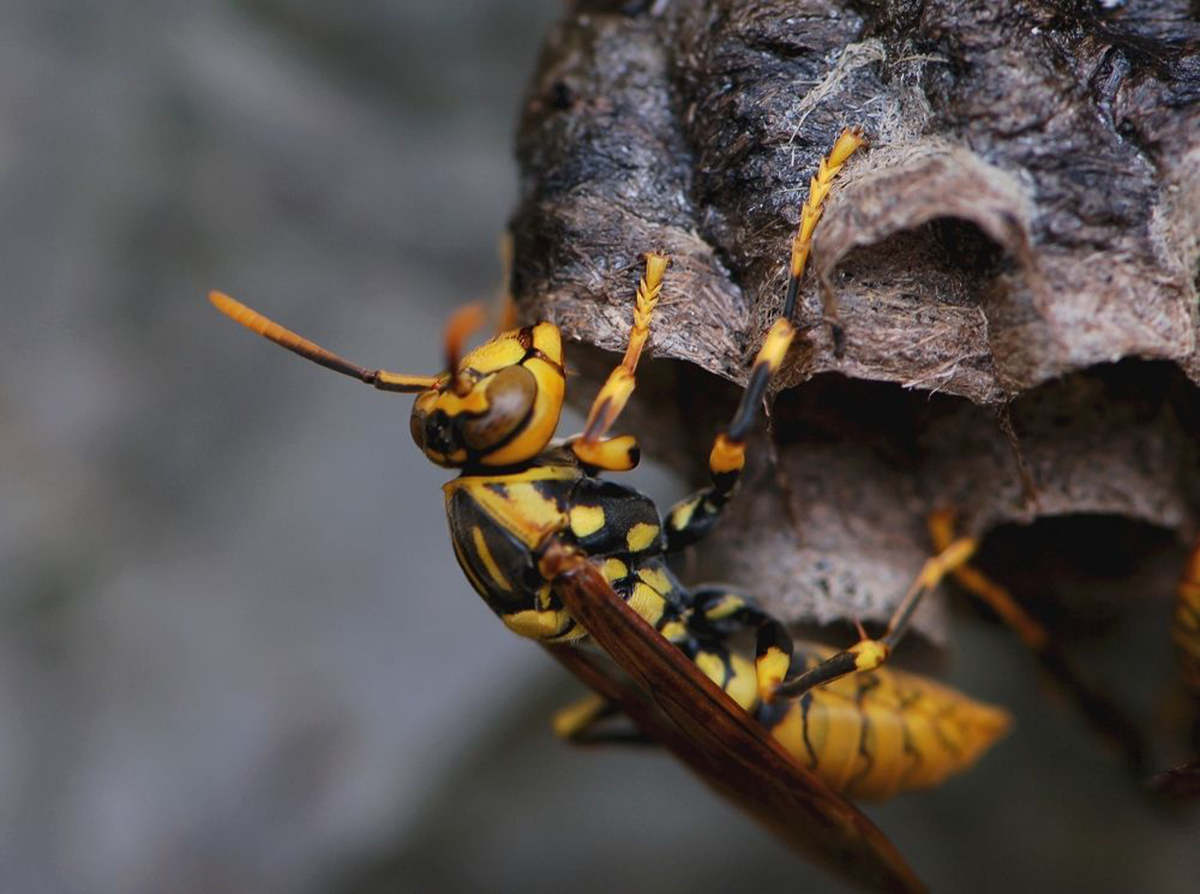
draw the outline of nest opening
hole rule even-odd
[[[1166,623],[1167,607],[1184,567],[1185,550],[1175,534],[1162,526],[1117,514],[1073,514],[1039,518],[1030,524],[1001,524],[986,534],[974,564],[1011,592],[1014,598],[1059,638],[1084,639],[1111,631],[1127,612],[1147,609],[1160,614]]]
[[[1004,248],[973,222],[957,217],[938,217],[920,225],[895,232],[876,242],[853,249],[834,268],[834,287],[838,295],[864,293],[873,302],[890,298],[912,303],[916,306],[947,305],[970,307],[982,304],[998,275],[1013,266]]]

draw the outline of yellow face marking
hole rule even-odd
[[[476,414],[482,414],[488,409],[489,403],[486,394],[486,386],[490,379],[483,379],[467,394],[461,397],[452,391],[441,392],[432,403],[432,410],[442,410],[452,418],[457,415],[465,413]]]
[[[437,399],[439,391],[435,390],[431,390],[420,393],[414,402],[414,411],[419,411],[428,415],[432,411]]]
[[[666,573],[661,568],[643,568],[638,570],[638,578],[661,594],[665,595],[671,592],[673,586]]]
[[[491,553],[480,527],[476,526],[472,528],[472,537],[475,550],[483,562],[488,573],[497,587],[506,592],[512,592],[512,585],[503,574]]]
[[[530,639],[543,640],[554,638],[563,632],[570,622],[570,616],[564,611],[545,611],[525,610],[518,612],[501,615],[501,619],[508,628],[519,635]]]
[[[602,508],[598,506],[592,506],[576,505],[571,508],[569,513],[571,530],[578,538],[585,538],[602,529],[605,523],[605,516]]]
[[[659,533],[659,525],[640,522],[631,527],[627,535],[627,546],[633,552],[641,552],[651,545]]]
[[[473,369],[483,374],[492,373],[504,367],[519,364],[526,352],[519,342],[516,330],[498,336],[467,354],[460,363],[460,369]]]
[[[556,326],[549,323],[540,323],[533,328],[533,346],[542,352],[551,361],[561,365],[563,356],[560,332]]]

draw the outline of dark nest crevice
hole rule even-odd
[[[999,582],[1060,641],[1067,642],[1110,634],[1130,612],[1158,613],[1165,621],[1184,556],[1184,547],[1172,532],[1158,525],[1110,514],[1078,514],[1041,518],[1030,524],[1006,524],[996,527],[985,538],[974,564]],[[969,599],[985,615],[991,612]]]

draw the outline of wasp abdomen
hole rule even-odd
[[[839,678],[794,700],[760,708],[760,718],[787,749],[834,789],[852,798],[884,800],[904,791],[935,786],[948,777],[969,768],[1010,725],[1007,712],[972,699],[959,692],[922,677],[886,668]],[[829,649],[798,643],[794,661],[801,667],[812,666],[832,653]]]

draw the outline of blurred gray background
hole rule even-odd
[[[410,446],[407,399],[384,396],[288,356],[217,317],[203,295],[220,287],[357,362],[426,374],[439,368],[439,326],[454,305],[494,294],[499,280],[498,237],[516,196],[511,133],[542,34],[561,9],[553,0],[322,3],[317,0],[110,2],[8,0],[0,10],[0,656],[0,892],[309,892],[838,890],[657,754],[574,751],[552,740],[545,718],[577,690],[544,654],[503,630],[459,575],[447,539],[439,487],[445,477]],[[1024,654],[1002,632],[967,624],[959,638],[954,682],[979,696],[1015,706],[1019,728],[978,770],[941,790],[871,811],[938,890],[1200,890],[1200,840],[1195,819],[1154,812],[1072,715],[1048,702]],[[1117,652],[1145,643],[1154,665],[1137,697],[1152,701],[1168,670],[1164,615],[1138,619]],[[685,488],[653,467],[637,481],[666,500]]]

